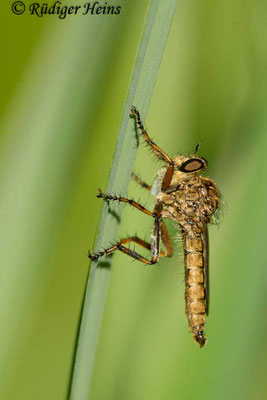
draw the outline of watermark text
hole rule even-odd
[[[16,15],[21,15],[26,13],[40,18],[46,16],[52,15],[56,15],[60,19],[64,20],[67,16],[76,15],[119,15],[121,12],[122,6],[108,4],[108,2],[101,3],[97,1],[93,2],[87,2],[80,5],[66,5],[60,1],[56,1],[52,4],[35,2],[30,4],[27,7],[24,2],[20,1],[15,1],[11,6],[12,12]]]

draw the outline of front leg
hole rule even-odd
[[[131,115],[135,115],[138,127],[141,131],[141,133],[145,140],[152,150],[157,157],[162,160],[169,164],[169,166],[166,171],[164,178],[162,182],[162,191],[165,191],[170,185],[172,179],[174,168],[174,163],[172,159],[158,146],[151,140],[148,134],[143,125],[141,120],[139,111],[134,107],[132,107],[131,111]]]
[[[146,142],[151,148],[155,155],[160,159],[170,164],[170,165],[173,164],[173,160],[158,146],[151,140],[148,134],[143,125],[141,120],[139,111],[133,106],[131,110],[131,115],[135,116],[136,118],[137,123],[138,127],[141,131],[141,133],[144,138]]]
[[[149,185],[142,180],[134,173],[131,174],[132,179],[138,183],[141,187],[149,191],[150,193],[151,189],[151,185]]]

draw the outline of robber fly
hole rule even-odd
[[[214,181],[207,177],[200,176],[200,172],[207,169],[207,162],[204,158],[197,156],[198,144],[193,154],[189,156],[182,155],[171,158],[151,140],[142,123],[138,110],[132,106],[131,115],[135,117],[137,125],[145,141],[159,159],[165,162],[166,166],[158,171],[155,183],[151,186],[145,183],[133,173],[132,178],[144,188],[150,191],[156,198],[154,209],[150,211],[137,202],[127,198],[106,194],[100,189],[97,197],[107,201],[111,200],[126,203],[155,219],[150,244],[136,236],[131,236],[120,240],[116,243],[100,252],[95,253],[89,252],[89,258],[94,261],[105,255],[109,255],[118,250],[141,262],[151,265],[157,263],[160,256],[165,257],[172,257],[173,247],[163,219],[169,219],[178,224],[182,235],[184,251],[185,279],[185,293],[186,313],[190,329],[196,342],[203,348],[207,340],[204,332],[206,316],[209,312],[209,265],[208,232],[207,225],[211,222],[219,206],[220,199],[218,190]],[[145,258],[125,245],[133,242],[151,251],[151,259]],[[160,250],[161,241],[165,251]]]

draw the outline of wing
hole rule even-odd
[[[204,268],[204,272],[205,300],[205,307],[206,315],[210,314],[209,313],[209,245],[208,228],[206,224],[205,226],[202,234],[203,240],[203,254]]]

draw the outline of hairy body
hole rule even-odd
[[[163,204],[162,218],[166,218],[178,223],[183,237],[184,254],[185,276],[185,299],[187,319],[194,338],[202,346],[205,344],[206,338],[204,334],[205,320],[208,313],[209,294],[208,291],[208,260],[207,225],[216,211],[219,205],[219,193],[215,183],[209,178],[200,176],[198,172],[190,174],[179,171],[174,172],[169,188],[165,191],[159,191],[156,196],[156,199]],[[161,188],[165,169],[161,169],[158,174],[158,187]],[[181,156],[176,158],[176,165],[182,165],[186,157]]]
[[[163,220],[168,218],[178,224],[182,234],[184,249],[185,279],[185,293],[186,313],[190,329],[196,342],[202,347],[206,342],[206,337],[204,332],[206,316],[209,312],[209,265],[208,232],[207,227],[219,206],[219,193],[215,183],[210,178],[201,176],[200,172],[207,169],[207,160],[196,155],[199,145],[197,146],[193,155],[188,156],[184,155],[178,156],[172,159],[150,139],[141,121],[139,112],[133,107],[131,113],[136,119],[137,125],[140,130],[141,134],[156,156],[169,165],[158,171],[158,177],[153,186],[148,185],[134,174],[132,176],[134,180],[144,188],[150,191],[156,198],[154,209],[150,211],[134,200],[107,194],[99,189],[98,197],[108,201],[112,200],[127,203],[144,213],[154,218],[154,224],[150,244],[136,236],[127,237],[98,253],[89,252],[89,259],[94,260],[118,250],[137,260],[149,265],[157,263],[159,257],[170,257],[173,252],[172,244]],[[144,257],[124,245],[133,242],[151,251],[151,260]],[[165,251],[160,251],[160,242],[164,245]]]

